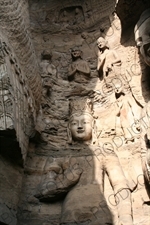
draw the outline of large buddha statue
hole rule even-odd
[[[70,149],[75,149],[73,153],[70,152],[76,160],[76,163],[72,167],[72,180],[66,182],[66,176],[62,176],[61,183],[64,183],[64,186],[68,185],[67,194],[64,200],[62,207],[61,220],[60,224],[71,225],[79,224],[101,225],[107,224],[132,225],[132,216],[131,207],[130,190],[117,156],[113,150],[106,147],[100,147],[97,142],[95,120],[93,116],[93,108],[91,100],[82,98],[82,99],[71,100],[70,107],[70,115],[68,127],[68,133]],[[109,208],[107,203],[110,199],[106,200],[104,195],[105,189],[104,175],[107,174],[114,193],[113,197],[116,205],[116,210],[118,210],[118,217],[117,222],[114,222]],[[53,171],[53,175],[55,182],[55,186],[53,185],[53,193],[56,188],[59,196],[62,187],[58,188],[60,180],[58,182],[56,177],[59,176],[60,171],[65,174],[67,171],[60,166],[60,163],[57,167],[55,161],[55,166],[50,166]],[[43,201],[52,200],[47,195],[46,199],[43,189]],[[50,178],[47,177],[47,184]],[[76,150],[75,146],[79,148]],[[71,181],[73,185],[70,185]],[[77,178],[75,183],[75,178]]]
[[[83,171],[79,181],[67,195],[63,204],[62,212],[62,216],[61,220],[62,224],[74,224],[76,221],[76,224],[87,224],[86,222],[90,221],[88,224],[95,225],[106,224],[113,223],[111,214],[104,196],[104,175],[107,174],[112,187],[114,191],[115,200],[117,204],[118,214],[118,223],[123,225],[128,224],[132,224],[131,207],[130,192],[128,184],[123,172],[117,156],[114,151],[98,146],[96,135],[96,122],[93,116],[93,111],[92,102],[88,99],[84,100],[80,100],[71,101],[70,108],[70,113],[71,113],[68,127],[70,132],[69,138],[71,134],[71,140],[74,145],[78,142],[82,145],[86,145],[87,154],[82,153],[80,157],[78,157],[78,161]],[[90,166],[87,166],[87,162],[91,161],[90,162]],[[124,196],[123,199],[119,196]],[[81,149],[82,152],[82,146]]]

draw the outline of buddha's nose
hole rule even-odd
[[[80,121],[78,124],[78,129],[83,129],[83,127]]]

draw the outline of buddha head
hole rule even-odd
[[[77,47],[75,47],[71,49],[71,52],[72,60],[75,60],[79,58],[82,59],[82,51]]]
[[[149,28],[150,20],[150,9],[146,9],[141,15],[139,20],[136,25],[134,30],[135,36],[135,42],[136,40],[137,47],[139,47],[140,52],[146,64],[150,66],[150,26]]]
[[[95,129],[96,131],[95,121],[92,114],[92,107],[91,102],[89,99],[87,100],[80,99],[79,101],[72,101],[70,105],[71,111],[71,113],[68,126],[68,136],[70,145],[73,141],[81,142],[80,143],[92,142],[92,144],[95,144],[96,136],[96,134]]]
[[[97,45],[99,49],[108,48],[107,43],[107,42],[103,37],[99,37],[97,40]]]

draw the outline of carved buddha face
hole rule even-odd
[[[140,50],[141,55],[142,55],[144,60],[146,64],[150,66],[150,30],[149,26],[150,22],[150,9],[148,9],[144,11],[141,16],[135,27],[134,31],[135,35],[135,39],[136,43]]]
[[[104,38],[100,37],[99,39],[98,37],[97,44],[98,48],[100,48],[100,49],[105,47],[106,46],[106,42]]]
[[[123,87],[119,84],[114,86],[114,90],[116,94],[121,94],[119,93],[123,92]]]
[[[84,113],[82,114],[74,114],[71,118],[69,125],[70,130],[72,135],[73,140],[82,141],[86,141],[91,140],[92,136],[93,124],[93,117],[89,114]]]
[[[79,58],[81,58],[81,54],[82,54],[81,50],[77,48],[73,48],[71,51],[71,54],[74,59]]]

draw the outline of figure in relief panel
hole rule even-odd
[[[136,102],[134,98],[131,93],[126,94],[123,89],[123,87],[116,83],[115,86],[116,105],[116,114],[117,118],[118,116],[120,117],[120,121],[121,127],[123,131],[125,140],[125,143],[127,143],[130,141],[134,141],[135,137],[133,137],[140,134],[140,125],[139,121],[140,121],[141,108]]]
[[[111,83],[111,79],[113,79],[115,77],[120,76],[121,62],[121,60],[118,55],[116,51],[114,50],[110,50],[107,44],[107,42],[103,37],[99,37],[97,41],[97,45],[99,50],[98,51],[98,56],[97,69],[99,73],[100,76],[103,76],[104,80],[107,83],[105,84],[109,83],[108,80],[108,78]]]
[[[52,79],[56,79],[57,73],[56,67],[51,63],[52,53],[46,50],[44,50],[41,55],[41,62],[40,64],[41,74],[43,85],[43,98],[44,96],[43,100],[47,97],[51,96],[50,95],[50,93],[52,85]]]
[[[72,61],[74,61],[69,65],[68,72],[68,79],[69,81],[73,81],[73,80],[78,83],[87,83],[89,81],[90,77],[90,68],[88,64],[85,60],[82,59],[82,51],[77,47],[76,47],[71,50]]]
[[[66,176],[62,174],[61,183],[68,184],[68,192],[63,203],[62,209],[61,224],[84,224],[97,225],[111,224],[128,225],[132,225],[132,216],[131,207],[130,190],[117,156],[112,150],[98,146],[96,139],[96,127],[95,120],[93,116],[93,106],[91,100],[87,99],[77,99],[70,102],[70,117],[68,127],[68,133],[69,143],[75,146],[78,145],[81,153],[78,157],[74,157],[76,160],[76,164],[74,164],[72,172],[77,166],[78,176],[74,176],[72,178],[79,177],[73,185],[74,187],[70,189],[71,180],[67,183],[65,182]],[[118,223],[112,223],[112,217],[105,199],[104,196],[104,174],[107,174],[111,185],[114,191],[114,198],[116,202],[118,213]],[[52,163],[49,167],[51,168],[51,177],[50,176],[46,178],[44,187],[47,188],[51,178],[53,179],[53,189],[49,193],[48,197],[43,189],[41,196],[36,195],[36,197],[45,201],[51,201],[52,197],[50,195],[54,193],[59,196],[61,189],[60,187],[58,192],[55,191],[60,184],[60,179],[57,179],[59,172],[63,171],[60,166],[56,165],[56,163]],[[90,163],[86,163],[89,156],[90,158]],[[55,186],[54,184],[55,179]]]
[[[46,76],[51,77],[56,77],[57,72],[56,68],[51,62],[52,57],[52,53],[46,50],[44,50],[41,55],[41,61],[40,65],[41,69],[41,76],[44,77],[48,77]]]
[[[70,139],[72,144],[78,143],[87,145],[87,152],[88,150],[88,146],[96,146],[91,149],[91,154],[95,153],[94,149],[99,152],[97,156],[93,158],[94,163],[92,169],[90,170],[94,170],[95,176],[89,181],[87,177],[84,177],[84,171],[78,183],[67,195],[63,205],[62,218],[62,224],[68,224],[72,222],[84,222],[86,218],[90,220],[90,225],[106,224],[110,222],[109,212],[107,218],[102,214],[101,210],[97,210],[96,219],[92,217],[91,209],[97,206],[97,201],[93,200],[96,196],[101,198],[99,203],[103,201],[103,206],[106,210],[107,204],[103,196],[104,190],[104,174],[107,174],[115,194],[115,199],[117,203],[118,196],[120,200],[117,206],[118,210],[119,224],[132,224],[130,191],[129,187],[123,172],[117,156],[114,151],[110,152],[98,146],[96,139],[96,126],[95,121],[93,117],[93,108],[91,100],[79,99],[81,100],[72,101],[70,105],[70,110],[71,115],[70,117],[68,129],[69,129],[68,135]],[[122,201],[119,196],[123,194],[128,193],[128,197]],[[99,185],[99,196],[97,196],[97,189]],[[79,202],[77,196],[79,196],[81,204]],[[117,176],[115,175],[117,170]],[[85,197],[83,193],[85,193],[86,199]],[[124,207],[124,211],[122,210]],[[78,218],[82,218],[81,220]]]

